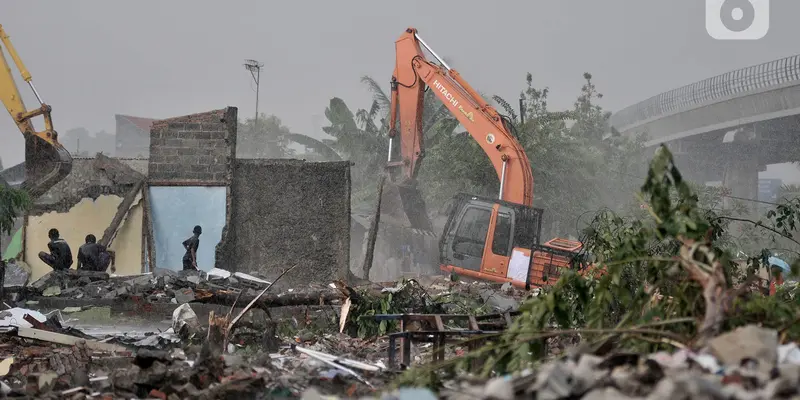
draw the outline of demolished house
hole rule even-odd
[[[72,172],[66,178],[54,186],[38,199],[24,218],[23,239],[24,260],[31,268],[31,280],[37,279],[51,270],[37,255],[40,251],[47,251],[48,229],[56,228],[73,249],[73,259],[87,234],[95,234],[102,243],[110,243],[110,248],[116,252],[116,267],[119,274],[136,274],[142,272],[142,226],[143,212],[141,204],[142,189],[147,167],[147,160],[118,160],[99,155],[93,159],[74,159]],[[117,224],[112,227],[112,220]]]
[[[31,283],[51,270],[38,257],[39,251],[47,251],[48,230],[56,227],[71,246],[74,258],[86,235],[92,233],[116,253],[116,274],[123,275],[146,273],[157,268],[176,270],[182,269],[183,243],[196,224],[203,227],[198,254],[198,268],[207,271],[215,267],[229,271],[254,273],[267,278],[299,262],[307,273],[302,282],[327,282],[345,277],[349,263],[350,221],[350,166],[348,162],[306,162],[302,160],[239,160],[235,158],[237,120],[237,108],[228,108],[156,121],[151,125],[149,158],[111,158],[101,155],[91,159],[75,159],[71,174],[38,199],[24,220],[21,257],[31,268]]]

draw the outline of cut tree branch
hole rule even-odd
[[[774,228],[765,225],[759,221],[755,221],[747,219],[725,216],[717,216],[716,218],[717,220],[724,219],[733,221],[744,222],[752,224],[756,226],[772,232],[777,234],[787,239],[800,246],[800,242],[782,232],[781,232]]]

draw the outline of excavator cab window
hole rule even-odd
[[[452,243],[452,255],[457,261],[460,267],[475,270],[480,270],[482,258],[491,219],[491,208],[480,206],[468,206],[463,211],[461,218],[459,218],[458,223]]]
[[[512,230],[512,216],[507,212],[499,211],[497,215],[497,221],[495,226],[494,237],[492,243],[492,252],[497,255],[507,256],[511,256]]]

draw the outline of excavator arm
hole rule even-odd
[[[68,151],[59,143],[57,134],[53,128],[51,113],[51,107],[43,102],[32,81],[31,75],[24,65],[12,44],[9,37],[0,24],[0,40],[19,71],[23,79],[30,87],[41,107],[31,110],[27,109],[16,85],[10,67],[2,50],[0,50],[0,94],[0,98],[17,126],[25,138],[26,144],[26,180],[22,186],[34,198],[40,196],[70,173],[72,164],[72,158]],[[32,119],[42,115],[44,122],[44,130],[36,132]]]
[[[439,241],[439,265],[441,271],[461,274],[468,277],[499,282],[511,282],[518,287],[545,286],[550,277],[557,277],[562,268],[574,268],[577,252],[583,245],[579,242],[557,238],[540,245],[543,210],[533,208],[533,176],[530,162],[521,145],[511,133],[502,116],[490,105],[454,70],[421,39],[414,28],[409,28],[396,42],[396,62],[391,84],[391,104],[389,126],[389,153],[387,167],[391,181],[383,183],[379,201],[381,223],[385,215],[390,217],[389,225],[397,225],[395,221],[411,224],[412,231],[429,230],[431,226],[415,179],[425,150],[422,127],[424,93],[430,89],[481,147],[491,162],[499,179],[499,196],[491,198],[462,193],[455,196]],[[399,139],[400,160],[393,160],[395,139]],[[397,238],[405,246],[412,246],[403,230]],[[423,48],[435,58],[438,64],[427,60]]]
[[[391,105],[389,127],[390,146],[388,168],[401,170],[399,183],[408,185],[414,183],[420,162],[424,155],[422,119],[424,87],[429,87],[481,147],[491,161],[500,181],[499,199],[531,207],[533,200],[533,177],[530,163],[522,147],[506,127],[500,114],[479,95],[457,72],[449,67],[419,36],[415,28],[409,28],[396,42],[396,62],[391,85]],[[392,145],[399,132],[401,161],[391,161]],[[427,60],[420,46],[426,48],[442,65],[437,65]]]

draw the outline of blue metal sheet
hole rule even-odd
[[[216,245],[220,242],[223,229],[225,225],[226,205],[226,187],[212,187],[160,186],[150,188],[149,192],[153,219],[154,238],[156,254],[156,267],[174,270],[182,270],[182,258],[185,252],[181,242],[192,235],[192,230],[195,225],[200,225],[203,230],[197,255],[198,267],[206,272],[214,267]]]

